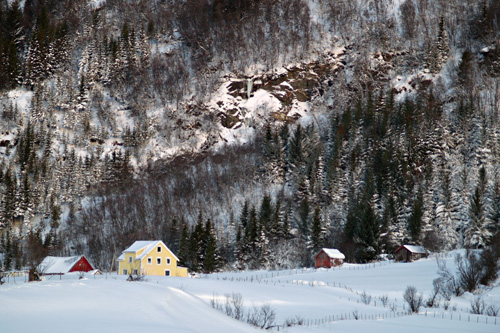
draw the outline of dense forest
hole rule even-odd
[[[0,0],[0,266],[5,270],[34,266],[46,255],[86,254],[100,269],[111,270],[119,253],[137,239],[162,239],[191,271],[296,267],[312,265],[313,254],[323,247],[336,247],[346,254],[348,261],[367,262],[389,255],[403,243],[420,244],[435,252],[463,247],[480,249],[500,240],[500,5],[499,1],[379,0],[206,0],[170,1],[150,0],[104,1]],[[277,102],[254,111],[251,106],[263,90]],[[229,143],[225,132],[240,137]],[[220,92],[227,82],[229,87],[222,99]]]

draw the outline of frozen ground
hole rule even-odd
[[[459,298],[452,298],[448,310],[444,309],[442,300],[440,308],[422,308],[419,315],[408,315],[401,295],[408,285],[413,285],[426,299],[432,288],[432,280],[437,277],[437,265],[435,257],[411,263],[384,262],[368,265],[357,265],[347,264],[339,269],[229,272],[209,275],[198,278],[176,278],[148,277],[144,282],[128,282],[122,277],[113,274],[79,280],[77,275],[67,275],[60,281],[58,276],[38,283],[25,283],[23,278],[17,278],[16,283],[12,280],[0,287],[0,332],[25,331],[49,332],[60,331],[67,327],[72,332],[133,332],[137,331],[154,332],[245,332],[256,331],[252,327],[232,319],[212,308],[210,304],[215,301],[223,305],[227,294],[241,294],[245,311],[267,304],[276,312],[275,324],[280,325],[279,331],[292,332],[434,332],[500,332],[500,317],[479,316],[470,314],[470,301],[478,295],[467,294]],[[500,285],[482,290],[480,294],[485,303],[500,307]],[[283,327],[284,322],[299,319],[303,322],[301,326]],[[454,271],[453,254],[442,258],[446,260],[449,268]],[[386,295],[388,303],[384,306],[382,300]]]

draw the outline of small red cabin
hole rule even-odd
[[[71,272],[87,272],[95,270],[93,266],[83,254],[82,256],[66,257],[57,257],[49,256],[45,258],[39,266],[40,270],[43,275],[60,275],[65,274]]]
[[[329,268],[338,266],[342,265],[345,258],[345,255],[338,250],[334,249],[323,248],[319,252],[315,257],[315,267],[317,268],[324,267]]]

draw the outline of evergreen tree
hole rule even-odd
[[[175,216],[171,221],[171,222],[167,224],[165,239],[167,243],[169,248],[176,253],[179,251],[180,245],[180,240],[181,238],[179,224],[178,220]],[[181,228],[183,223],[181,221]]]
[[[472,54],[470,50],[466,49],[463,53],[458,69],[458,81],[459,85],[466,89],[470,89],[473,81],[473,77]]]
[[[322,226],[320,214],[320,209],[317,205],[314,211],[312,222],[311,233],[311,248],[314,252],[319,249],[323,247],[323,243],[324,241],[322,238]]]
[[[291,238],[292,237],[291,234],[289,220],[290,214],[288,210],[284,212],[284,213],[282,225],[282,233],[285,240],[287,240]]]
[[[447,60],[450,49],[449,48],[448,39],[445,24],[444,16],[440,16],[439,23],[438,34],[436,42],[436,46],[438,53],[438,62],[439,64],[443,64]]]
[[[424,213],[423,206],[423,197],[420,192],[417,197],[414,201],[411,214],[408,220],[408,227],[412,240],[416,243],[420,243],[421,238],[421,234],[423,221],[422,221]]]
[[[12,250],[11,239],[11,235],[10,228],[9,228],[4,232],[2,242],[2,251],[4,255],[3,266],[4,271],[8,271],[11,269],[13,260]]]
[[[271,241],[276,241],[284,236],[283,234],[282,225],[282,219],[281,200],[277,199],[276,205],[273,211],[272,217],[271,219],[269,237]]]
[[[271,260],[271,253],[269,245],[269,240],[266,234],[262,228],[256,241],[255,252],[256,250],[258,260],[254,264],[254,268],[265,269],[269,269]]]
[[[303,139],[302,128],[300,124],[298,124],[294,132],[293,136],[290,141],[290,162],[292,166],[298,167],[303,160],[303,156],[302,141]]]
[[[426,63],[427,67],[431,73],[438,73],[441,69],[443,65],[447,60],[450,51],[448,43],[448,39],[445,24],[444,16],[441,16],[439,22],[438,30],[438,34],[434,43],[428,46],[427,54],[426,59]]]
[[[466,246],[474,248],[483,248],[487,243],[491,235],[486,223],[485,215],[485,211],[483,195],[479,185],[475,191],[472,197],[470,202],[469,213],[470,222],[464,234],[465,236],[465,242]]]
[[[500,233],[500,181],[497,179],[495,182],[492,193],[491,203],[488,212],[487,216],[491,234],[496,235]]]
[[[309,223],[310,207],[309,202],[307,198],[304,198],[300,203],[299,208],[298,206],[299,223],[298,227],[301,234],[302,235],[307,237],[309,234]]]
[[[259,224],[255,207],[251,207],[249,214],[249,218],[247,227],[246,227],[243,239],[240,243],[239,254],[238,260],[241,267],[251,267],[256,268],[258,264],[259,257],[259,253],[257,253],[257,249],[258,237],[262,229],[259,228]]]
[[[11,170],[12,169],[8,169],[5,175],[4,174],[3,182],[5,186],[5,190],[3,196],[3,202],[2,219],[4,224],[8,224],[12,222],[15,215],[16,204],[17,182],[15,176]]]
[[[262,200],[259,215],[259,221],[263,228],[268,233],[271,227],[272,210],[273,210],[270,196],[266,194],[265,194]]]
[[[240,218],[240,223],[244,229],[245,228],[246,228],[248,224],[249,212],[249,204],[247,200],[245,200],[244,206],[243,206]]]
[[[189,258],[190,256],[191,267],[190,267],[193,271],[198,272],[202,270],[205,257],[206,245],[206,236],[202,220],[201,211],[197,223],[191,235],[189,243],[190,247],[189,251],[190,253]]]
[[[350,252],[354,252],[355,259],[362,262],[367,262],[375,259],[380,252],[381,247],[380,240],[380,235],[382,223],[373,208],[368,196],[364,194],[361,200],[352,202],[347,217],[346,223],[344,229],[344,245]]]
[[[180,237],[179,248],[178,256],[179,260],[179,265],[184,266],[190,266],[190,237],[187,224],[182,225],[181,239]]]
[[[358,258],[362,261],[370,261],[375,259],[380,252],[380,238],[379,240],[380,232],[380,220],[376,214],[373,208],[369,203],[363,203],[364,207],[362,211],[362,218],[360,222],[360,227],[358,233],[359,240],[361,245],[361,248],[358,254]]]
[[[215,236],[215,232],[212,225],[211,221],[207,220],[205,227],[205,237],[204,235],[206,245],[204,257],[203,268],[204,273],[210,273],[218,270],[219,266],[220,258],[218,254],[217,240]]]

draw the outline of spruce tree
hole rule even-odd
[[[293,136],[290,141],[290,163],[296,167],[298,167],[303,160],[303,155],[302,142],[303,138],[302,129],[301,125],[299,124],[294,132]]]
[[[322,231],[322,226],[320,214],[320,207],[318,206],[317,205],[314,211],[312,222],[311,233],[311,248],[314,252],[315,251],[319,249],[323,246]]]
[[[271,225],[272,211],[273,209],[270,196],[267,194],[265,194],[262,200],[260,208],[259,217],[259,221],[260,223],[263,227],[266,232],[270,231]]]
[[[2,219],[4,224],[8,224],[12,222],[15,214],[16,204],[16,198],[17,188],[16,183],[17,183],[15,175],[9,168],[4,176],[3,181],[5,186],[5,190],[3,196],[3,202]]]
[[[495,182],[492,193],[491,202],[487,215],[489,228],[492,235],[496,235],[500,233],[500,181],[497,179]]]
[[[276,241],[282,238],[283,236],[281,223],[282,219],[281,200],[280,201],[278,197],[275,207],[273,211],[270,225],[270,229],[269,236],[271,240],[272,241]]]
[[[486,245],[488,241],[491,236],[491,234],[487,227],[485,216],[485,207],[484,203],[483,194],[479,185],[475,190],[475,191],[470,200],[469,215],[470,222],[464,234],[465,236],[465,242],[466,246],[473,248],[482,248]]]
[[[245,228],[246,228],[248,224],[249,212],[249,204],[247,200],[245,200],[244,206],[243,206],[240,218],[240,222],[244,229]]]
[[[181,236],[179,246],[178,259],[179,257],[179,265],[184,266],[190,266],[190,237],[187,224],[184,224],[182,228]]]
[[[414,200],[411,214],[408,220],[408,227],[412,240],[416,243],[420,243],[422,227],[423,222],[422,219],[424,214],[423,205],[423,197],[420,192],[415,200]]]
[[[204,260],[203,265],[203,269],[204,273],[210,273],[215,271],[219,268],[219,264],[220,259],[218,255],[218,251],[217,240],[215,236],[215,232],[212,224],[209,218],[206,223],[205,228],[205,234],[204,236],[206,245],[205,248]]]
[[[300,203],[299,207],[298,208],[299,222],[299,226],[298,226],[302,236],[308,237],[309,233],[309,223],[310,207],[309,202],[307,198],[304,198]]]
[[[191,269],[196,272],[201,271],[203,267],[204,259],[206,248],[206,240],[204,228],[202,218],[201,211],[197,223],[191,235],[189,243],[190,247],[189,252],[191,253],[189,254],[191,265]]]

